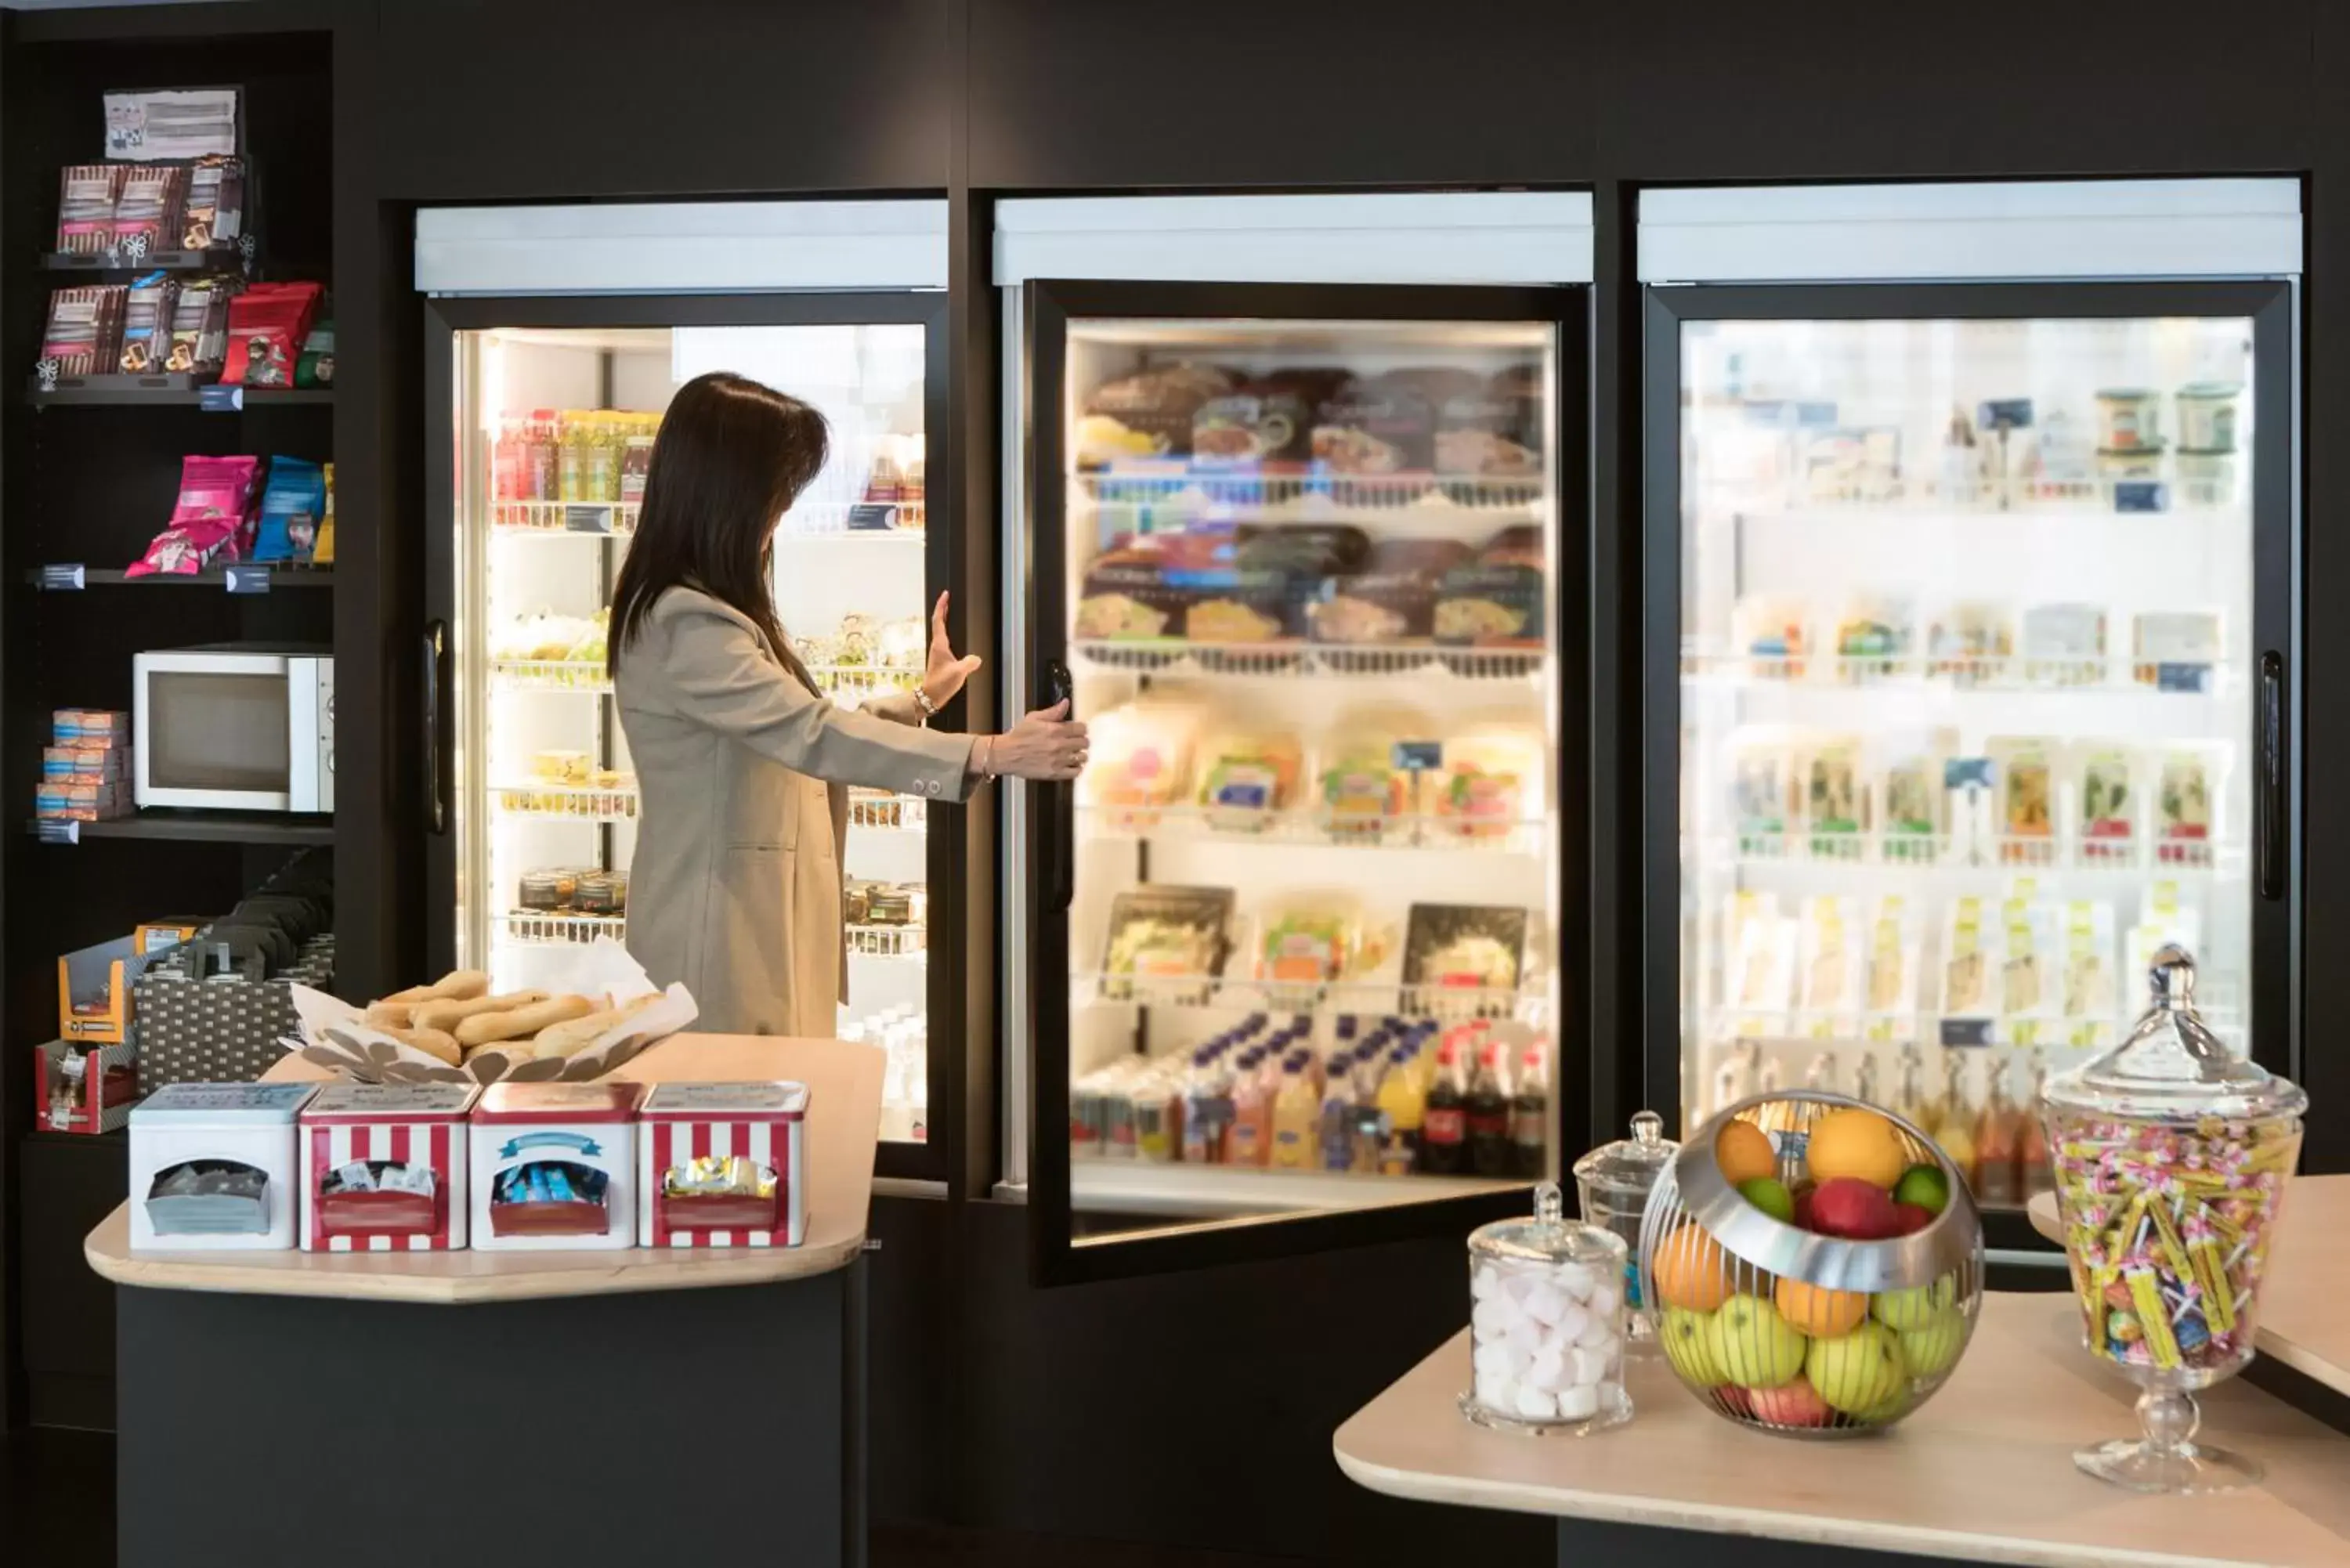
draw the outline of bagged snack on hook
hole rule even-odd
[[[323,296],[323,286],[315,282],[255,284],[229,304],[227,358],[223,376],[224,383],[281,388],[293,386],[298,356]]]

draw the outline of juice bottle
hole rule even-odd
[[[1904,1046],[1900,1054],[1900,1069],[1891,1108],[1897,1115],[1930,1136],[1935,1129],[1936,1111],[1925,1093],[1922,1058],[1914,1044]]]
[[[1966,1176],[1970,1188],[1979,1190],[1975,1127],[1980,1116],[1966,1081],[1967,1057],[1955,1049],[1947,1054],[1945,1064],[1946,1086],[1934,1127],[1935,1140],[1953,1164]]]
[[[1307,1066],[1313,1056],[1309,1048],[1295,1048],[1284,1064],[1282,1085],[1274,1098],[1270,1165],[1277,1168],[1302,1169],[1315,1166],[1319,1140],[1321,1096],[1314,1088]]]
[[[1975,1133],[1976,1174],[1973,1188],[1978,1200],[1984,1205],[2014,1206],[2022,1201],[2018,1161],[2021,1152],[2022,1116],[2009,1091],[2009,1062],[2002,1059],[1991,1065],[1987,1101]]]
[[[1225,1142],[1232,1119],[1233,1106],[1232,1075],[1222,1064],[1222,1048],[1211,1043],[1192,1054],[1185,1092],[1181,1160],[1188,1163],[1223,1163],[1225,1157]]]
[[[1233,1165],[1263,1167],[1267,1162],[1272,1128],[1273,1097],[1263,1082],[1263,1066],[1266,1053],[1262,1046],[1252,1046],[1236,1060],[1232,1097],[1232,1118],[1226,1142],[1226,1162]]]
[[[2018,1162],[2018,1181],[2022,1201],[2054,1189],[2051,1156],[2041,1109],[2044,1100],[2047,1074],[2045,1060],[2036,1049],[2032,1055],[2032,1098],[2021,1110]]]
[[[1389,1132],[1388,1119],[1378,1096],[1389,1070],[1389,1056],[1395,1048],[1388,1044],[1378,1051],[1360,1050],[1356,1054],[1351,1087],[1353,1101],[1351,1125],[1352,1142],[1349,1169],[1366,1173],[1378,1172]]]
[[[1540,1044],[1531,1044],[1523,1051],[1510,1106],[1510,1174],[1539,1179],[1546,1174],[1549,1115],[1544,1050]]]
[[[586,415],[580,411],[566,410],[558,415],[556,430],[556,498],[567,504],[592,499],[585,491],[584,479],[586,465]]]
[[[1389,1052],[1386,1070],[1376,1089],[1375,1099],[1384,1128],[1378,1168],[1383,1175],[1408,1175],[1418,1168],[1425,1107],[1425,1096],[1415,1069],[1412,1044],[1408,1042],[1399,1044]]]
[[[1476,1043],[1473,1066],[1464,1101],[1469,1163],[1478,1176],[1504,1177],[1511,1169],[1510,1127],[1511,1116],[1510,1098],[1503,1086],[1499,1058],[1500,1044],[1480,1035]]]
[[[524,498],[525,438],[520,421],[514,415],[501,415],[493,453],[493,500],[502,504]]]
[[[1354,1168],[1356,1102],[1354,1080],[1354,1052],[1343,1048],[1335,1053],[1326,1064],[1326,1078],[1318,1110],[1318,1163],[1323,1169],[1343,1171]]]
[[[1427,1092],[1421,1133],[1419,1168],[1429,1172],[1441,1175],[1461,1173],[1467,1162],[1468,1120],[1458,1060],[1459,1039],[1448,1039],[1438,1050],[1434,1077]]]
[[[524,499],[550,502],[558,498],[557,424],[554,410],[540,409],[532,411],[524,432]]]

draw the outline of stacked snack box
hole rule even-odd
[[[646,1092],[642,1085],[604,1081],[592,1083],[498,1083],[483,1095],[471,1115],[471,1244],[477,1250],[621,1250],[636,1245],[636,1118]]]
[[[43,752],[43,771],[36,794],[36,816],[57,820],[99,821],[127,815],[133,807],[130,714],[109,711],[60,710],[54,712],[51,742]]]
[[[482,1092],[475,1085],[337,1083],[322,1088],[300,1115],[303,1160],[300,1246],[306,1251],[412,1251],[462,1250],[468,1244],[468,1117]]]
[[[297,1169],[295,1121],[318,1087],[310,1084],[181,1084],[166,1086],[133,1108],[130,1118],[131,1243],[134,1251],[285,1250],[294,1246]]]
[[[793,1082],[667,1084],[656,1086],[645,1100],[641,1116],[638,1243],[650,1248],[798,1246],[805,1238],[807,1087]]]

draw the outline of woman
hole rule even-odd
[[[848,784],[867,785],[934,800],[962,801],[982,778],[1071,779],[1086,762],[1087,732],[1061,706],[1029,714],[1007,734],[975,737],[934,732],[924,724],[981,663],[954,654],[945,634],[946,596],[934,607],[928,669],[919,690],[846,711],[820,692],[781,628],[769,589],[773,537],[780,518],[826,463],[828,439],[822,415],[801,402],[739,376],[718,372],[691,379],[672,399],[655,442],[639,524],[615,590],[608,661],[641,797],[631,876],[627,944],[657,984],[683,981],[700,1004],[700,1028],[717,1033],[831,1036],[844,984],[842,867]]]

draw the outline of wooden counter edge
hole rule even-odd
[[[119,1208],[84,1240],[85,1258],[94,1272],[117,1285],[203,1292],[450,1305],[775,1283],[832,1272],[850,1262],[865,1244],[866,1231],[800,1248],[660,1250],[638,1248],[607,1251],[382,1254],[299,1252],[137,1254],[103,1244],[128,1231],[128,1204]],[[443,1273],[400,1271],[399,1265],[480,1259],[488,1264],[482,1272]],[[568,1266],[546,1267],[556,1258]]]

